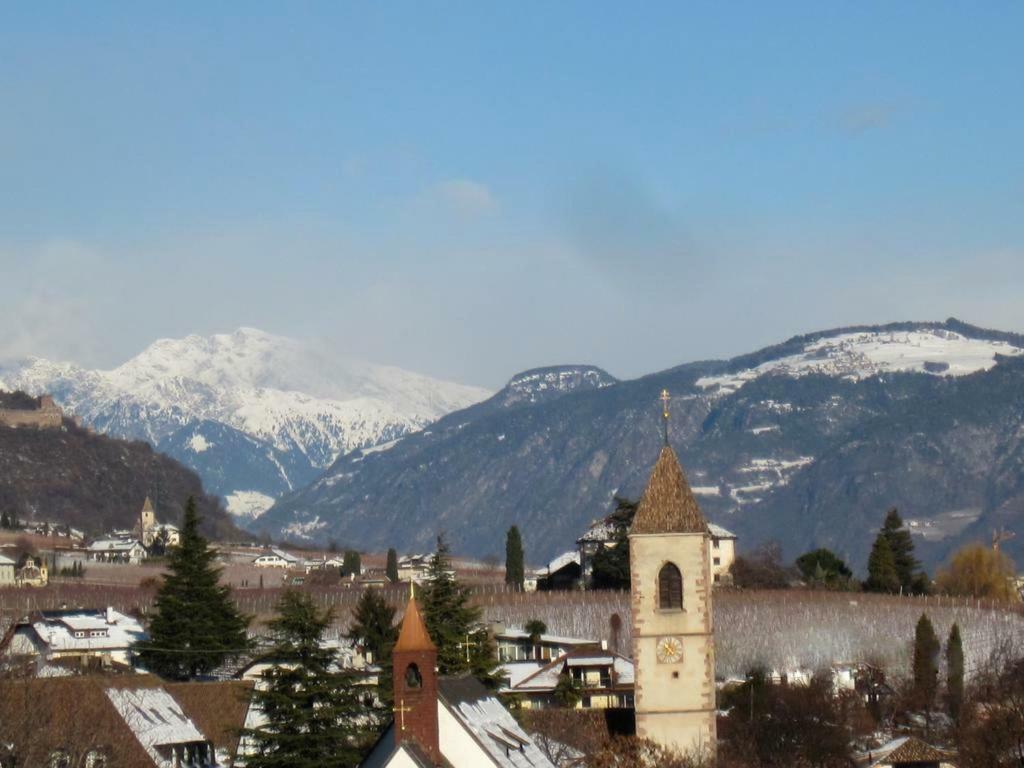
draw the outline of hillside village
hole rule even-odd
[[[941,632],[963,633],[968,683],[1001,674],[986,656],[1018,652],[1024,633],[1017,583],[1011,579],[1004,594],[1017,605],[910,596],[910,592],[939,593],[936,583],[896,582],[891,604],[873,602],[885,589],[871,561],[865,585],[824,549],[785,566],[772,551],[745,552],[736,535],[706,519],[673,451],[665,444],[638,504],[623,498],[578,535],[574,547],[543,566],[528,568],[517,528],[508,531],[505,566],[453,559],[444,544],[434,553],[299,551],[287,546],[219,543],[211,553],[234,601],[258,619],[242,623],[245,646],[211,654],[196,675],[161,667],[145,649],[168,628],[152,621],[167,610],[161,596],[184,563],[177,553],[206,544],[196,536],[194,513],[184,521],[161,518],[151,497],[142,499],[133,527],[88,536],[55,520],[24,522],[5,512],[0,554],[0,662],[12,758],[129,765],[245,765],[258,754],[272,715],[265,708],[289,652],[265,622],[277,611],[342,606],[317,629],[317,652],[331,661],[322,673],[344,678],[360,694],[347,705],[365,711],[363,741],[349,743],[352,765],[584,765],[628,737],[668,752],[716,754],[733,766],[752,721],[739,722],[735,700],[823,696],[828,705],[860,710],[863,722],[834,743],[835,765],[957,765],[956,716],[938,702],[916,706],[904,653],[884,653],[907,646],[930,614]],[[902,611],[905,640],[888,637],[837,653],[811,631],[782,653],[757,647],[736,622],[768,594],[766,588],[809,608],[821,597],[850,595],[847,611],[818,615],[819,628],[839,633],[862,602],[878,622],[886,611]],[[103,724],[101,734],[71,727],[87,704]],[[28,710],[65,731],[42,738],[29,725]],[[567,727],[567,713],[602,727],[588,738]],[[434,612],[466,605],[453,635]],[[177,726],[156,738],[134,712]],[[216,701],[247,700],[210,716]],[[9,429],[54,428],[19,422]],[[479,753],[459,746],[468,737]],[[15,713],[10,703],[32,700]],[[669,410],[662,415],[668,436]]]

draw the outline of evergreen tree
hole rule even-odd
[[[248,649],[247,627],[250,619],[242,615],[232,601],[230,588],[219,584],[220,569],[214,565],[216,554],[205,538],[198,533],[199,519],[194,498],[189,497],[178,547],[172,549],[168,561],[168,569],[155,600],[156,612],[150,623],[149,638],[136,644],[134,649],[147,669],[166,678],[183,680],[207,674],[226,660]]]
[[[893,556],[895,566],[903,592],[909,594],[921,591],[922,581],[919,571],[920,563],[914,555],[914,545],[909,531],[903,526],[903,522],[897,510],[893,508],[887,514],[880,533],[885,536]]]
[[[11,519],[6,511],[0,514],[0,528],[5,529],[11,529]]]
[[[332,618],[330,610],[321,613],[308,595],[288,589],[279,601],[277,617],[269,624],[276,641],[268,658],[276,663],[262,675],[263,684],[253,691],[253,702],[264,716],[264,721],[254,728],[244,730],[243,734],[252,741],[255,752],[245,758],[247,768],[347,768],[357,766],[364,751],[374,739],[377,720],[358,684],[356,672],[338,668],[334,652],[323,648],[320,641]]]
[[[938,687],[938,659],[941,647],[933,626],[926,614],[922,614],[916,626],[913,657],[913,691],[917,704],[927,711],[933,707]]]
[[[866,591],[885,593],[894,593],[899,591],[900,585],[899,573],[896,568],[895,560],[887,538],[883,533],[879,533],[873,545],[868,562],[868,578],[865,584]]]
[[[350,549],[345,551],[341,571],[341,576],[346,577],[352,575],[361,575],[361,557],[359,552],[355,550]]]
[[[630,554],[628,532],[636,511],[637,503],[623,497],[616,497],[616,510],[606,519],[613,529],[613,539],[610,546],[602,546],[594,553],[591,563],[591,586],[596,589],[616,589],[625,590],[630,588]]]
[[[399,629],[395,622],[395,608],[387,603],[378,590],[364,589],[354,610],[353,621],[347,636],[361,645],[372,657],[372,663],[381,667],[381,673],[378,677],[378,695],[381,701],[390,704],[393,696],[391,668],[391,651],[397,639]]]
[[[524,555],[521,536],[517,526],[513,525],[507,532],[506,541],[505,583],[522,590],[525,576],[524,565]]]
[[[496,648],[481,623],[481,610],[469,604],[469,590],[458,582],[451,570],[450,553],[442,535],[437,539],[437,550],[430,561],[427,576],[428,584],[424,589],[420,602],[426,627],[438,651],[438,672],[443,675],[459,674],[468,671],[487,685],[494,686],[498,682]]]
[[[399,580],[397,551],[393,548],[389,548],[387,552],[386,571],[386,577],[393,583],[397,583]]]
[[[801,555],[795,562],[804,580],[810,583],[832,588],[848,588],[851,584],[855,584],[852,579],[853,575],[845,562],[828,549],[820,548]]]
[[[964,658],[961,635],[958,624],[954,623],[951,628],[946,647],[947,699],[950,714],[954,721],[959,721],[964,695]]]

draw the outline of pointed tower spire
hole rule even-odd
[[[707,533],[707,524],[673,449],[666,444],[662,448],[638,507],[630,530],[632,534],[673,533]]]
[[[428,755],[435,765],[442,765],[442,758],[439,743],[437,687],[437,649],[431,639],[415,599],[412,587],[397,641],[392,651],[392,669],[396,746],[409,741],[415,743]]]

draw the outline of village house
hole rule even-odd
[[[597,646],[601,644],[596,640],[561,636],[543,633],[533,640],[528,632],[520,628],[506,627],[503,622],[493,622],[490,627],[490,633],[496,645],[499,661],[503,663],[532,662],[540,662],[544,664],[563,655],[576,648]]]
[[[0,553],[0,587],[9,586],[15,586],[15,581],[16,561]]]
[[[146,549],[139,541],[132,539],[101,539],[94,541],[87,546],[86,551],[87,559],[102,562],[140,564],[148,555]]]
[[[500,690],[504,693],[518,694],[523,708],[538,709],[570,706],[581,709],[633,708],[634,704],[634,666],[630,659],[596,645],[576,648],[529,672],[529,665],[525,663],[506,664],[504,668],[508,674]],[[561,691],[571,686],[574,701],[567,701]]]
[[[415,600],[411,597],[408,603],[398,639],[393,651],[395,719],[361,764],[361,768],[426,768],[443,765],[452,768],[555,768],[551,762],[495,696],[472,676],[440,676],[436,674],[437,650],[428,633]]]
[[[241,683],[163,683],[153,676],[112,677],[90,676],[13,681],[7,688],[7,695],[0,703],[0,717],[4,720],[7,743],[0,744],[0,764],[32,765],[56,768],[104,768],[108,766],[153,766],[160,768],[227,766],[234,764],[239,744],[238,732],[248,717],[251,686]]]
[[[0,641],[0,657],[9,662],[34,664],[38,673],[53,665],[64,667],[117,667],[131,669],[131,645],[146,636],[141,621],[110,608],[103,610],[62,610],[37,612],[25,620],[16,622]]]
[[[604,548],[614,547],[616,543],[616,526],[613,514],[595,521],[577,541],[578,558],[574,559],[579,565],[581,579],[584,586],[590,583],[593,572],[593,559],[595,554]],[[709,541],[709,556],[711,560],[712,579],[715,584],[731,584],[731,566],[735,560],[737,536],[726,528],[712,523],[708,523]],[[549,564],[548,573],[560,573],[555,579],[564,581],[571,577],[569,573],[558,572],[568,564],[556,562],[554,570]],[[565,558],[569,553],[559,557]]]
[[[253,560],[252,564],[258,567],[283,568],[298,568],[302,566],[303,561],[291,554],[279,549],[272,549],[270,552],[260,555]]]

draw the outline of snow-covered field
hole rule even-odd
[[[1005,342],[971,338],[943,329],[913,331],[848,333],[821,339],[807,344],[802,352],[763,363],[759,366],[719,376],[702,377],[696,382],[697,386],[721,395],[735,392],[748,382],[767,374],[799,376],[815,373],[861,379],[888,372],[918,372],[939,375],[961,376],[989,369],[996,364],[996,355],[1015,356],[1024,353],[1022,349]]]

